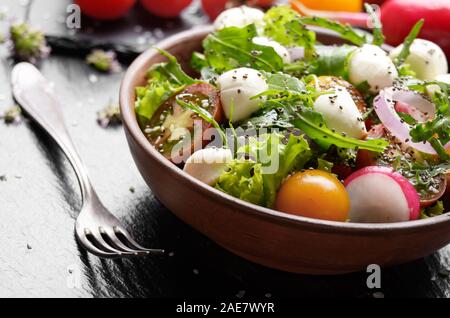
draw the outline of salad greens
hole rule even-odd
[[[205,57],[209,65],[217,71],[222,72],[240,67],[250,67],[265,71],[273,72],[282,70],[283,66],[282,58],[275,52],[274,48],[257,44],[253,42],[253,38],[258,36],[256,27],[253,23],[243,28],[233,27],[225,28],[216,32],[212,33],[206,37],[203,44],[205,51]]]
[[[380,48],[384,43],[383,27],[373,6],[365,5],[372,23],[372,36],[344,24],[318,17],[303,17],[287,6],[276,6],[265,12],[261,21],[238,23],[234,19],[230,26],[216,29],[203,40],[203,52],[193,52],[190,65],[199,75],[199,79],[194,79],[184,72],[175,57],[160,49],[168,61],[153,66],[148,73],[147,86],[136,88],[136,113],[141,127],[145,127],[162,104],[180,105],[185,115],[165,113],[172,126],[154,127],[160,136],[170,140],[174,136],[166,130],[175,130],[176,118],[181,118],[184,128],[189,128],[189,122],[195,115],[202,120],[203,125],[214,128],[219,134],[226,151],[230,150],[232,160],[226,162],[211,186],[242,200],[271,208],[278,204],[277,195],[286,180],[294,174],[312,169],[343,179],[360,168],[370,166],[388,166],[399,173],[414,186],[420,198],[434,198],[433,204],[421,210],[421,218],[442,214],[448,207],[445,198],[435,197],[450,171],[450,156],[448,146],[450,139],[450,85],[437,80],[424,81],[415,77],[414,67],[405,62],[412,51],[411,46],[421,30],[424,20],[418,21],[404,41],[401,51],[396,57],[388,57]],[[436,108],[436,113],[423,123],[416,120],[413,111],[397,111],[398,125],[406,123],[410,126],[408,141],[393,134],[376,107],[376,96],[387,89],[414,91],[430,99]],[[184,88],[201,83],[208,86],[218,100],[221,116],[208,108],[208,96],[200,94],[186,98]],[[319,43],[313,25],[334,31],[348,44],[330,45]],[[409,145],[409,140],[418,143],[430,143],[436,151],[431,154],[422,152]],[[368,63],[359,69],[359,63]],[[339,96],[339,103],[334,104]]]
[[[434,85],[438,87],[437,91],[432,95],[432,100],[436,108],[435,118],[431,120],[422,123],[412,122],[414,125],[410,132],[413,142],[424,142],[428,141],[436,151],[442,160],[450,162],[450,156],[444,147],[450,140],[450,85],[445,83],[432,81],[433,82],[426,82],[422,84],[417,84],[410,86],[413,89],[424,92],[429,86]]]
[[[301,21],[300,17],[297,13],[286,6],[279,6],[269,9],[264,18],[265,23],[265,27],[264,31],[265,35],[271,38],[281,44],[287,46],[299,46],[305,48],[305,57],[309,60],[314,57],[316,38],[315,32],[308,30],[304,24]]]
[[[373,37],[372,44],[380,46],[384,43],[385,37],[383,33],[382,26],[381,22],[378,15],[375,11],[373,7],[374,6],[368,5],[370,4],[365,3],[365,8],[371,20],[371,22],[373,26]]]
[[[249,142],[245,145],[240,147],[237,152],[242,157],[243,154],[249,155],[251,159],[235,159],[227,166],[228,170],[221,175],[216,185],[217,188],[232,195],[249,202],[270,207],[274,206],[277,191],[283,179],[291,172],[295,170],[302,169],[307,161],[311,158],[311,153],[308,142],[301,136],[296,136],[290,133],[287,142],[283,142],[286,137],[282,133],[272,132],[274,133],[262,135],[258,137],[249,137]]]
[[[153,66],[148,72],[148,84],[144,87],[137,87],[136,90],[137,99],[135,104],[137,117],[141,127],[145,127],[145,125],[152,117],[158,108],[167,100],[175,94],[184,89],[186,85],[195,83],[196,81],[186,74],[181,68],[175,57],[162,50],[159,50],[161,54],[165,56],[168,60],[168,62],[160,63]]]

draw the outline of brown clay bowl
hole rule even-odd
[[[410,261],[425,256],[450,243],[450,213],[427,219],[407,222],[386,224],[363,224],[334,222],[295,216],[247,203],[203,184],[185,173],[155,150],[139,128],[134,111],[135,87],[145,84],[146,71],[153,64],[165,60],[155,49],[150,49],[138,57],[129,68],[124,77],[120,91],[120,103],[126,135],[132,155],[141,174],[158,199],[179,218],[228,250],[248,260],[270,267],[290,272],[314,274],[334,274],[365,270],[369,264],[377,264],[387,266]],[[189,73],[189,62],[192,51],[201,51],[201,42],[211,29],[205,27],[184,32],[169,38],[162,42],[157,46],[175,55]],[[340,43],[339,39],[327,32],[320,32],[319,40],[324,43]]]

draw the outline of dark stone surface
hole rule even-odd
[[[74,221],[80,207],[80,194],[74,173],[60,150],[41,130],[28,121],[18,125],[7,125],[0,121],[0,175],[6,175],[6,181],[0,181],[0,239],[2,246],[0,253],[0,296],[54,297],[131,296],[141,297],[198,296],[323,297],[373,297],[374,290],[366,288],[366,272],[339,276],[317,276],[295,275],[276,271],[253,264],[229,253],[178,220],[156,200],[138,173],[131,157],[121,128],[103,129],[96,124],[96,112],[110,101],[116,102],[122,74],[110,75],[97,74],[79,58],[54,55],[41,63],[41,70],[48,79],[55,83],[69,130],[91,174],[93,182],[106,206],[121,219],[144,246],[165,248],[168,252],[164,257],[126,260],[102,260],[87,254],[77,246],[73,232]],[[431,256],[405,265],[383,269],[381,292],[387,297],[417,296],[422,297],[450,297],[450,280],[447,273],[450,266],[450,251],[448,247]],[[7,59],[7,51],[3,46],[0,50],[0,113],[13,104],[9,82],[12,61]],[[45,13],[53,17],[64,12],[64,1],[39,0],[35,2],[31,12],[32,22]],[[7,4],[10,14],[20,15],[24,8],[15,0],[0,0],[0,7]],[[61,24],[55,24],[52,30],[61,34],[65,32]],[[135,33],[131,21],[127,21],[130,35]],[[89,82],[90,74],[99,77],[96,83]],[[130,191],[130,187],[136,188],[134,193]]]

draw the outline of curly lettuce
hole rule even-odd
[[[305,164],[311,157],[311,152],[308,142],[301,136],[296,136],[290,133],[287,138],[282,134],[277,132],[273,132],[269,134],[264,134],[258,137],[249,137],[248,143],[240,147],[237,152],[240,157],[247,157],[252,158],[246,160],[240,159],[236,159],[229,164],[226,171],[220,176],[216,186],[217,189],[249,202],[269,207],[273,207],[276,198],[276,194],[280,186],[283,179],[287,177],[289,173],[303,168]]]

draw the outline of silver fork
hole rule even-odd
[[[81,189],[82,199],[82,208],[75,224],[75,231],[77,239],[89,252],[100,257],[107,258],[138,256],[163,253],[163,250],[142,248],[121,224],[119,220],[107,210],[101,202],[91,183],[86,170],[76,150],[65,125],[59,103],[55,97],[51,86],[36,67],[28,63],[18,63],[12,71],[12,78],[13,92],[17,101],[26,111],[59,145],[69,160],[75,171]]]

